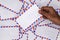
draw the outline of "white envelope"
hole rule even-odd
[[[35,5],[34,4],[31,8],[26,11],[23,15],[16,19],[18,20],[16,20],[24,30],[25,29],[28,27],[30,26],[28,25],[30,25],[35,21],[41,16],[42,16],[42,15],[38,13],[39,8]]]

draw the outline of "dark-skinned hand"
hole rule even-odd
[[[43,6],[41,9],[40,7],[39,14],[42,14],[44,16],[42,17],[50,20],[54,23],[60,25],[60,17],[53,7],[49,6]]]

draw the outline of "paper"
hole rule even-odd
[[[29,9],[21,16],[19,16],[19,19],[18,17],[16,21],[20,24],[20,25],[23,29],[27,29],[25,28],[29,27],[29,25],[30,25],[40,17],[42,16],[42,15],[38,13],[39,8],[35,5],[34,5]]]
[[[47,26],[43,26],[39,27],[38,25],[38,28],[36,30],[36,34],[40,36],[43,36],[52,40],[55,40],[59,31],[55,29],[51,28]]]

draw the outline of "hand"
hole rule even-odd
[[[60,17],[53,7],[48,6],[50,7],[46,6],[45,6],[43,7],[39,10],[39,14],[42,14],[44,19],[45,18],[46,18],[50,20],[54,23],[60,25]]]

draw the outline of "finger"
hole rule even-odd
[[[48,6],[50,8],[54,8],[52,6]]]
[[[39,10],[38,13],[41,14],[41,10]],[[44,19],[47,19],[47,17],[43,16]]]
[[[43,6],[41,9],[49,10],[51,13],[51,10],[54,11],[56,10],[51,6]]]
[[[49,7],[51,11],[55,11],[55,9],[51,6],[49,6]]]
[[[54,8],[50,8],[51,12],[49,12],[53,15],[57,15],[58,14]]]
[[[42,6],[44,7],[40,7],[43,8],[54,9],[52,6]]]
[[[50,19],[50,14],[47,13],[42,10],[37,11],[40,12],[38,13],[43,15],[43,18],[48,19]]]
[[[43,16],[41,16],[45,19],[47,19],[47,17]]]
[[[47,13],[51,12],[49,10],[50,8],[46,6],[44,7],[42,7],[41,10],[46,11]]]
[[[41,14],[41,10],[39,10],[38,13]],[[46,17],[44,16],[42,17],[46,19]]]
[[[45,19],[47,19],[47,17],[43,16],[41,16]],[[38,13],[41,14],[41,10],[39,10]]]
[[[41,10],[50,11],[50,8],[48,7],[42,7]]]
[[[42,14],[44,16],[49,19],[50,18],[50,14],[42,10],[40,10],[40,14]]]
[[[48,11],[49,9],[49,7],[48,6],[44,6],[42,7],[41,8],[41,9],[45,9],[45,7]]]
[[[42,10],[46,11],[46,12],[51,14],[54,15],[56,14],[53,12],[56,12],[54,8],[50,6],[48,7],[49,6],[45,6],[41,8]]]

